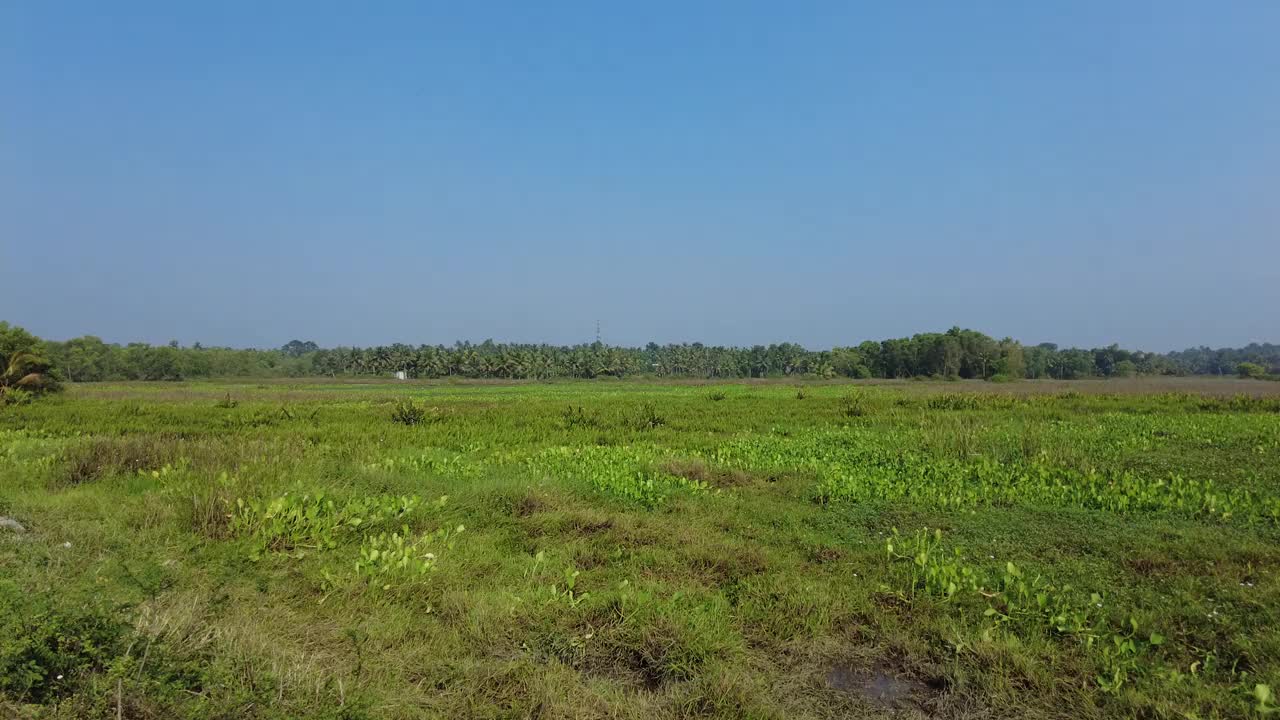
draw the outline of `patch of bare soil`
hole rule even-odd
[[[939,683],[926,683],[914,678],[902,675],[882,667],[861,667],[844,664],[836,664],[829,669],[826,675],[826,684],[833,689],[861,699],[879,709],[902,712],[908,717],[922,715],[923,707],[939,694],[941,688]]]

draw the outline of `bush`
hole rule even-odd
[[[1266,369],[1261,365],[1249,362],[1242,362],[1237,367],[1237,372],[1240,377],[1246,379],[1260,379],[1266,376]]]
[[[26,405],[31,403],[35,396],[31,391],[16,387],[0,387],[0,406],[11,405]]]
[[[862,393],[850,393],[843,396],[839,402],[839,410],[840,414],[847,418],[853,418],[862,417],[868,414],[870,409],[867,400],[866,395]]]
[[[632,420],[633,426],[640,430],[650,430],[655,429],[666,424],[666,419],[659,413],[655,404],[651,402],[642,402]]]
[[[988,378],[988,381],[994,383],[1006,383],[1013,382],[1014,378],[1006,374],[998,373]]]
[[[119,653],[128,627],[115,613],[91,603],[53,606],[46,595],[26,593],[12,582],[4,582],[0,587],[0,695],[9,695],[28,702],[44,703],[70,694],[85,674],[103,670]]]
[[[417,425],[426,421],[430,411],[424,406],[420,405],[409,399],[405,399],[397,402],[392,412],[391,418],[393,422],[409,426]]]
[[[562,413],[563,422],[566,429],[572,429],[578,427],[599,428],[602,424],[597,416],[593,413],[588,412],[584,407],[569,405]]]

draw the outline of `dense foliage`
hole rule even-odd
[[[22,328],[0,321],[0,405],[13,404],[22,404],[39,395],[60,389],[58,375],[53,369],[53,365],[48,358],[48,350],[45,343]]]
[[[927,377],[988,379],[1118,377],[1137,375],[1237,374],[1242,362],[1262,367],[1262,375],[1280,373],[1280,345],[1252,344],[1244,348],[1212,350],[1204,348],[1166,354],[1125,350],[1115,345],[1095,349],[1060,348],[1050,342],[1028,347],[1010,338],[998,340],[977,331],[955,327],[944,333],[930,333],[812,351],[794,343],[733,347],[694,343],[621,347],[597,343],[565,346],[462,341],[451,346],[394,344],[389,346],[320,348],[315,342],[294,340],[277,350],[237,349],[191,345],[110,344],[92,336],[44,344],[53,365],[72,381],[159,380],[217,377],[387,376],[403,370],[409,378],[474,378],[527,379],[621,377],[757,378],[799,376],[826,378],[892,378]]]

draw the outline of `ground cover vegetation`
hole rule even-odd
[[[0,409],[0,715],[24,718],[624,718],[1065,717],[1237,718],[1274,716],[1280,667],[1280,384],[1238,379],[1140,379],[1068,382],[565,382],[547,383],[248,381],[70,384],[65,391]]]

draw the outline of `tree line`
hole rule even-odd
[[[1235,374],[1243,362],[1262,368],[1262,374],[1280,374],[1280,345],[1256,344],[1237,349],[1200,348],[1165,354],[1126,350],[1115,345],[1095,349],[1062,348],[1050,343],[1026,346],[1010,338],[996,339],[977,331],[955,327],[943,333],[929,333],[812,351],[794,343],[733,347],[692,343],[622,347],[598,343],[569,345],[458,342],[451,346],[394,344],[385,346],[320,348],[315,342],[295,340],[273,350],[178,345],[110,344],[92,336],[42,344],[42,352],[62,378],[77,382],[115,380],[170,380],[222,377],[386,376],[402,371],[410,378],[448,378],[544,379],[652,376],[672,378],[759,378],[776,377],[863,378],[1069,379],[1142,375]]]

